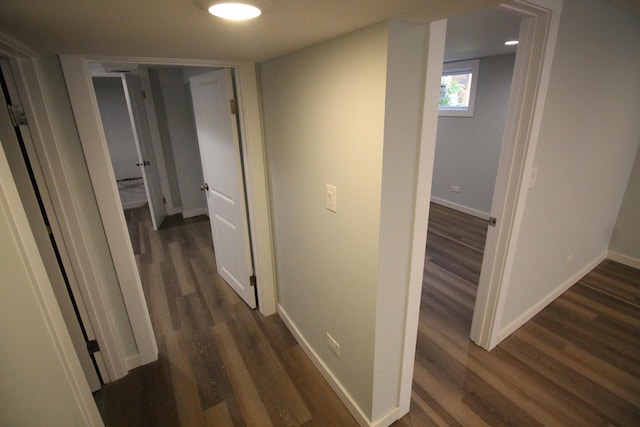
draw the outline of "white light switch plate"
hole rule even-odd
[[[327,184],[326,187],[326,208],[331,211],[337,213],[337,190],[335,186]]]

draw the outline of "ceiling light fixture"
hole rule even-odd
[[[237,1],[229,0],[193,0],[195,5],[200,9],[204,10],[218,17],[225,19],[239,21],[252,19],[261,15],[261,14],[270,3],[268,0],[241,0]]]
[[[224,19],[235,20],[239,21],[252,19],[260,16],[262,12],[258,7],[244,3],[217,3],[208,8],[209,13]]]
[[[514,46],[519,44],[519,41],[517,40],[508,40],[510,41],[506,41],[503,43],[507,46]]]

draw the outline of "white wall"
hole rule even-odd
[[[387,73],[385,104],[383,162],[382,172],[377,289],[373,395],[372,421],[380,420],[398,403],[404,342],[405,337],[403,333],[407,318],[408,295],[411,270],[411,255],[415,226],[414,221],[419,183],[417,178],[420,155],[426,62],[428,25],[414,25],[390,21],[388,33]],[[426,229],[422,241],[423,248],[426,235]]]
[[[640,22],[597,0],[565,0],[561,20],[549,87],[534,164],[538,167],[537,184],[528,191],[523,219],[502,317],[498,322],[504,332],[534,312],[605,256],[623,197],[640,139],[640,105],[637,101],[640,91]]]
[[[169,129],[158,73],[157,69],[148,69],[149,77],[149,82],[152,93],[158,127],[159,135],[167,173],[167,178],[172,199],[174,211],[181,212],[181,208],[180,191],[171,141]]]
[[[138,158],[122,81],[120,77],[94,77],[93,82],[109,152],[116,180],[138,177],[142,177],[140,167],[136,165]],[[147,201],[143,179],[139,180],[122,182],[118,184],[120,198],[124,209],[145,205]]]
[[[417,179],[426,55],[427,26],[392,22],[371,27],[262,64],[260,68],[267,154],[271,187],[278,280],[279,311],[285,320],[335,380],[366,422],[391,422],[399,400],[408,288]],[[337,214],[325,209],[325,183],[337,186]],[[324,342],[327,332],[341,344],[342,355],[337,359]]]
[[[638,150],[635,162],[618,217],[612,235],[609,247],[609,250],[619,255],[630,258],[627,263],[639,268],[640,264],[640,150]]]
[[[89,251],[99,283],[95,284],[99,286],[111,311],[111,317],[124,358],[138,353],[136,345],[114,266],[95,197],[70,103],[59,59],[54,56],[45,56],[40,60],[48,105],[48,110],[60,143],[62,162],[61,167],[65,168],[69,187],[75,196],[76,209],[79,213],[82,230],[89,246]]]
[[[72,426],[102,425],[97,409],[91,399],[91,395],[68,335],[31,232],[14,183],[11,177],[4,151],[0,149],[0,251],[0,269],[2,273],[2,283],[0,287],[0,347],[0,425],[20,427],[41,426]],[[82,395],[77,394],[79,388]]]
[[[479,67],[474,117],[439,117],[438,122],[435,162],[433,175],[432,198],[436,201],[443,201],[450,206],[458,205],[470,213],[483,214],[488,217],[490,212],[500,152],[515,55],[503,55],[481,58]],[[450,190],[452,185],[460,186],[460,193],[455,193]]]
[[[327,367],[344,387],[364,413],[370,416],[372,409],[373,366],[379,234],[387,44],[387,25],[378,25],[260,64],[266,146],[270,181],[275,248],[277,260],[278,294],[280,308]],[[325,209],[325,184],[337,186],[337,214]],[[328,331],[342,347],[342,358],[335,357],[324,342]]]
[[[206,199],[199,186],[204,182],[196,132],[189,86],[183,83],[181,68],[164,68],[158,70],[158,74],[173,156],[183,215],[202,214],[206,209]]]

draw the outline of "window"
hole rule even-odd
[[[472,60],[470,61],[449,62],[444,64],[441,79],[439,107],[439,116],[454,116],[469,117],[473,116],[477,78],[478,76],[479,60]]]

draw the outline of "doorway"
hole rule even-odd
[[[107,376],[102,355],[96,344],[96,335],[82,296],[79,291],[79,281],[69,255],[63,233],[56,214],[32,138],[30,128],[25,116],[22,103],[16,87],[11,66],[7,59],[0,57],[0,100],[7,108],[0,115],[0,138],[10,166],[10,171],[14,179],[49,280],[84,375],[92,392],[99,390],[103,383],[103,378]]]
[[[112,379],[122,378],[128,370],[154,361],[157,356],[157,348],[139,276],[118,194],[106,143],[93,90],[90,69],[90,63],[140,64],[149,67],[191,67],[228,68],[234,70],[237,105],[239,113],[238,128],[245,170],[245,182],[247,187],[248,213],[252,238],[250,242],[253,253],[258,286],[257,290],[260,312],[264,315],[270,315],[276,312],[275,295],[275,276],[270,228],[270,211],[268,205],[266,172],[260,124],[255,67],[250,63],[165,59],[129,58],[67,56],[63,55],[60,59],[78,130],[93,188],[122,295],[122,300],[125,304],[138,354],[129,356],[121,353],[120,363],[116,360],[112,363],[115,374]],[[107,322],[100,325],[114,334],[119,334]],[[118,351],[118,342],[110,344]]]
[[[238,112],[233,109],[235,94],[232,70],[203,67],[152,67],[136,64],[91,63],[93,85],[122,207],[133,245],[139,271],[141,267],[139,255],[145,249],[144,238],[152,246],[160,240],[154,233],[147,233],[144,221],[140,222],[140,207],[149,211],[153,231],[160,231],[168,212],[173,212],[185,219],[206,215],[210,221],[218,273],[245,301],[251,308],[256,308],[255,284],[253,280],[253,258],[251,253],[238,125]],[[167,208],[167,199],[175,201]]]
[[[429,296],[436,298],[455,312],[464,326],[465,334],[469,336],[485,246],[486,237],[503,139],[503,135],[517,46],[504,43],[518,39],[521,17],[497,8],[492,8],[448,19],[439,112],[431,195],[431,204],[425,274],[425,285]]]

